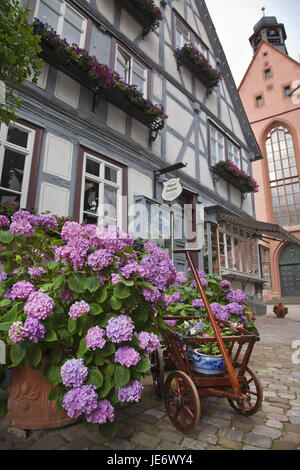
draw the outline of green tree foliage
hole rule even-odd
[[[40,36],[33,33],[33,27],[28,23],[29,15],[29,8],[25,2],[22,6],[18,0],[0,0],[0,81],[4,82],[6,86],[6,104],[0,103],[0,120],[8,124],[11,119],[16,119],[15,109],[21,106],[22,102],[19,96],[14,93],[14,86],[22,84],[27,78],[31,77],[33,82],[36,82],[39,74],[42,62],[37,56],[41,49],[39,45],[40,41]]]

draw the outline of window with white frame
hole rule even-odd
[[[175,25],[175,41],[176,49],[181,49],[186,43],[190,43],[197,48],[200,53],[206,58],[208,58],[208,49],[194,33],[176,16]]]
[[[232,142],[226,134],[224,134],[211,124],[209,125],[210,145],[210,164],[213,166],[220,161],[229,160],[239,168],[242,169],[241,162],[241,151],[239,147]]]
[[[140,62],[121,47],[117,44],[116,55],[116,59],[115,68],[118,73],[125,82],[131,85],[137,85],[138,90],[142,91],[144,97],[147,97],[147,79],[148,71],[146,67]]]
[[[122,178],[122,168],[102,160],[95,156],[88,154],[84,154],[82,197],[81,206],[81,219],[89,224],[94,224],[104,226],[112,225],[121,226],[121,221],[122,217],[121,210]]]
[[[260,277],[261,272],[259,259],[260,261],[258,242],[257,238],[253,238],[252,234],[245,229],[237,227],[232,227],[223,224],[217,225],[210,223],[205,223],[203,255],[203,266],[206,272],[210,273],[223,272],[227,270]]]
[[[221,268],[242,272],[258,276],[260,273],[259,261],[258,240],[254,238],[244,229],[240,229],[236,227],[230,228],[224,225],[219,225],[219,230],[220,258]]]
[[[34,130],[18,123],[12,123],[7,126],[1,123],[0,132],[0,175],[1,179],[0,184],[0,202],[19,202],[21,207],[26,207],[30,173],[35,134]]]
[[[214,165],[220,161],[224,161],[226,157],[225,156],[225,139],[223,135],[214,128],[210,126],[210,149],[211,165]]]
[[[85,37],[87,24],[87,20],[80,13],[64,0],[37,0],[37,3],[35,12],[35,16],[43,22],[48,24],[55,30],[57,34],[63,38],[65,38],[70,45],[74,43],[80,47],[84,46]]]

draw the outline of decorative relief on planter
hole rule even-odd
[[[22,367],[17,367],[12,370],[12,376],[10,385],[8,389],[9,393],[8,404],[7,403],[8,411],[6,418],[11,425],[21,429],[50,429],[68,425],[77,421],[68,417],[65,411],[58,412],[56,405],[56,401],[49,401],[48,396],[50,391],[53,387],[43,375],[41,370],[34,370],[26,365]]]

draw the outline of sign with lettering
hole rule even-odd
[[[170,202],[175,200],[182,193],[183,189],[180,182],[180,178],[173,178],[163,183],[163,185],[162,198],[166,201]]]

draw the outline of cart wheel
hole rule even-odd
[[[199,422],[201,410],[199,395],[196,387],[194,383],[188,375],[181,371],[174,371],[169,374],[166,380],[164,388],[164,399],[166,408],[170,419],[173,423],[181,432],[185,433],[193,430]]]
[[[263,397],[263,390],[260,382],[258,378],[252,369],[247,365],[244,375],[246,379],[246,384],[241,384],[241,390],[246,396],[243,406],[239,405],[236,400],[228,399],[230,406],[238,412],[244,415],[249,416],[254,415],[260,408],[262,403]],[[236,368],[241,367],[241,364],[237,364]]]
[[[161,349],[162,348],[159,348],[153,352],[150,356],[151,370],[153,381],[154,387],[157,394],[161,399],[163,395],[164,385],[164,370],[163,353]]]

